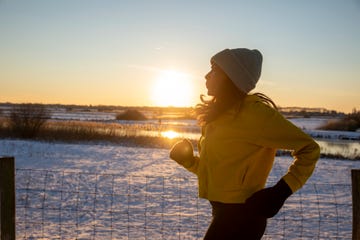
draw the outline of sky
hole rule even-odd
[[[253,92],[262,92],[269,96],[281,107],[318,107],[349,113],[355,108],[360,110],[360,0],[308,0],[298,1],[276,0],[235,1],[191,0],[97,0],[0,0],[0,102],[96,105],[145,106],[193,106],[198,103],[200,94],[206,94],[204,75],[210,70],[210,57],[225,48],[240,48],[259,49],[263,55],[262,76]]]

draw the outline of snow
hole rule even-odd
[[[201,239],[212,217],[208,201],[197,198],[197,178],[168,158],[168,149],[125,147],[112,144],[74,144],[16,140],[0,140],[0,156],[14,156],[16,160],[17,216],[17,238],[34,239],[60,238],[65,239]],[[360,169],[360,161],[324,159],[319,160],[313,175],[302,189],[289,198],[281,212],[274,218],[269,220],[264,239],[351,239],[352,220],[351,189],[350,169]],[[290,156],[278,156],[268,180],[268,185],[274,184],[286,171],[292,160]]]

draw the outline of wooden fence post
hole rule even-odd
[[[14,157],[0,157],[0,240],[14,240],[16,235],[15,228],[16,230],[15,223],[15,179],[15,170],[14,165],[15,167],[14,161],[15,163]]]
[[[353,222],[352,239],[355,240],[359,240],[360,238],[360,169],[352,169],[351,171],[352,185],[352,196],[353,216]]]

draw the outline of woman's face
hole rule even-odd
[[[206,85],[208,92],[207,94],[210,96],[216,96],[220,94],[221,92],[222,85],[227,81],[228,81],[228,77],[227,76],[221,68],[214,64],[212,64],[211,69],[205,76],[206,81]]]

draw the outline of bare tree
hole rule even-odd
[[[42,104],[20,104],[13,106],[10,112],[9,120],[9,124],[11,129],[15,135],[26,138],[32,138],[36,136],[41,128],[45,123],[51,116],[50,112],[46,106]]]

